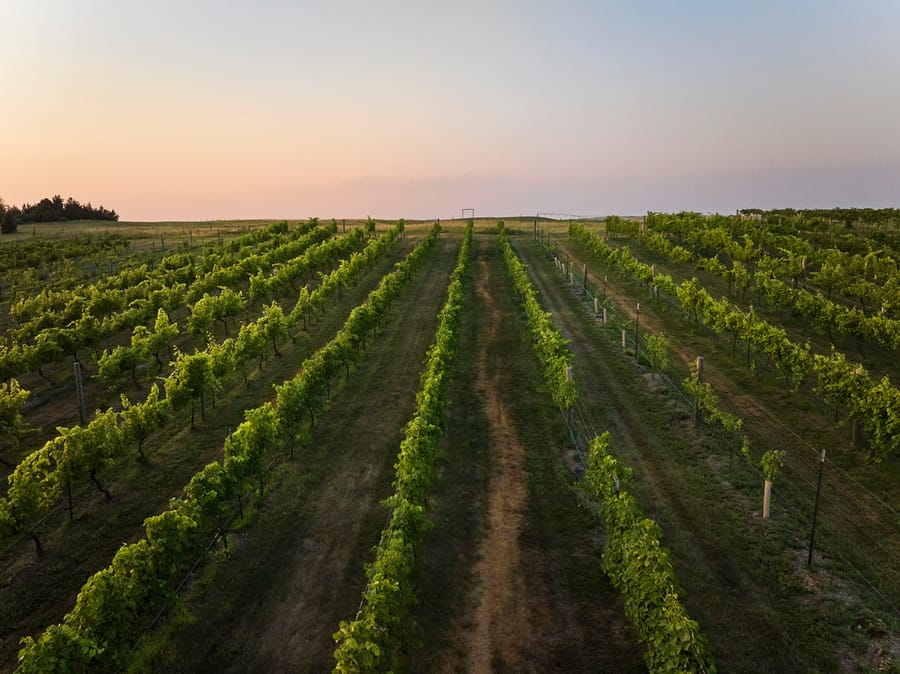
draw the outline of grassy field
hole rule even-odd
[[[590,303],[560,276],[551,257],[532,238],[534,219],[508,219],[514,249],[528,266],[542,305],[569,340],[583,413],[595,431],[610,430],[612,453],[634,470],[634,488],[646,513],[660,524],[690,615],[700,623],[721,672],[900,672],[900,617],[879,600],[843,561],[844,545],[866,545],[855,525],[826,510],[820,523],[824,534],[812,569],[805,568],[806,520],[777,499],[771,521],[760,519],[761,485],[727,435],[693,425],[690,405],[668,382],[678,382],[696,354],[714,354],[709,373],[738,412],[772,415],[771,422],[748,426],[755,443],[769,442],[765,429],[783,423],[805,436],[821,424],[821,413],[801,397],[782,394],[768,377],[748,377],[718,353],[727,351],[636,284],[594,267],[584,250],[566,240],[567,223],[545,220],[535,222],[597,279],[606,272],[608,297],[627,321],[629,307],[641,301],[643,330],[665,331],[673,347],[668,377],[654,377],[621,348],[617,334],[599,322]],[[600,558],[604,536],[599,517],[578,492],[579,457],[573,455],[567,430],[543,383],[521,311],[496,246],[495,220],[478,219],[456,362],[448,388],[448,411],[439,478],[428,505],[433,527],[418,552],[413,640],[397,661],[400,672],[646,672],[638,639],[623,615],[622,601],[603,573]],[[466,222],[447,220],[438,245],[391,312],[362,365],[339,388],[310,437],[270,480],[266,493],[219,550],[191,576],[182,593],[183,604],[142,643],[134,672],[329,671],[338,622],[354,617],[365,583],[364,568],[382,530],[401,430],[411,414],[423,357],[431,338]],[[309,331],[254,373],[247,386],[237,380],[221,394],[213,415],[191,432],[185,419],[151,441],[148,461],[117,465],[103,477],[114,497],[109,503],[96,491],[82,498],[73,523],[60,511],[45,524],[48,554],[39,562],[26,540],[0,556],[0,670],[13,671],[18,640],[62,619],[87,576],[106,565],[122,541],[136,538],[143,518],[160,510],[200,466],[221,453],[222,441],[246,410],[272,397],[272,385],[293,374],[303,358],[332,337],[347,315],[432,224],[408,222],[406,239],[315,322]],[[160,238],[177,247],[237,235],[269,222],[236,221],[205,223],[71,223],[23,228],[18,236],[60,237],[117,232],[134,240],[132,249],[160,252]],[[71,365],[62,363],[26,418],[49,433],[56,418],[71,420],[74,411],[59,390]],[[896,508],[898,462],[856,467],[860,456],[844,452],[840,464]],[[834,428],[815,436],[815,443],[840,444],[843,431]]]

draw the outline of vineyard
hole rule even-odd
[[[719,216],[650,213],[643,219],[564,222],[522,218],[434,223],[316,220],[212,226],[96,227],[0,242],[0,471],[0,671],[43,672],[318,671],[900,672],[900,275],[900,239],[879,213],[779,211]]]

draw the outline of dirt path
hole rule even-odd
[[[323,416],[307,446],[288,464],[248,530],[242,536],[233,555],[223,563],[209,589],[187,607],[198,619],[178,631],[153,671],[280,672],[325,672],[333,667],[334,634],[340,621],[354,617],[365,583],[363,564],[369,562],[387,515],[379,502],[391,493],[392,467],[400,442],[402,428],[412,412],[420,367],[436,326],[436,320],[460,238],[443,236],[434,255],[416,275],[406,297],[395,308],[363,364]]]
[[[592,537],[593,518],[580,507],[570,487],[574,478],[564,462],[560,432],[564,426],[542,385],[522,316],[492,236],[478,240],[475,289],[468,320],[476,323],[463,328],[463,353],[470,353],[471,364],[462,364],[457,375],[466,378],[484,425],[473,438],[451,427],[451,440],[483,443],[489,471],[483,483],[483,506],[473,505],[481,520],[472,554],[461,541],[453,557],[472,556],[468,571],[446,574],[447,581],[459,584],[453,607],[439,625],[430,625],[421,637],[442,645],[408,671],[461,672],[541,672],[640,671],[640,649],[624,620],[620,599],[603,577]],[[438,531],[430,544],[435,547],[451,533]],[[451,413],[449,425],[465,423],[459,412]],[[444,480],[453,482],[456,467],[448,464]],[[469,523],[456,526],[467,536],[472,527]],[[421,603],[430,604],[435,598],[426,591]],[[479,461],[480,451],[469,451],[470,460]],[[439,511],[437,527],[444,526]]]
[[[503,372],[495,360],[489,360],[487,348],[482,348],[478,353],[476,387],[484,391],[485,414],[491,421],[489,439],[494,455],[495,466],[489,489],[487,533],[478,551],[479,561],[474,572],[479,579],[478,602],[474,614],[474,621],[462,636],[464,652],[468,653],[467,672],[491,672],[491,663],[499,659],[515,670],[523,671],[518,658],[520,647],[534,631],[526,597],[523,577],[518,574],[521,554],[519,540],[527,497],[527,476],[525,470],[525,453],[501,393],[511,382],[501,380]],[[478,265],[477,294],[484,306],[488,341],[495,340],[501,324],[501,312],[490,292],[491,269],[483,258]]]

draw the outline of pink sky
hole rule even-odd
[[[447,217],[468,206],[485,215],[556,213],[638,213],[650,210],[730,211],[747,206],[897,206],[900,180],[900,3],[886,2],[839,3],[779,3],[650,2],[546,5],[542,3],[286,3],[273,1],[234,7],[212,2],[150,4],[49,0],[8,4],[4,16],[7,37],[0,44],[4,93],[0,198],[15,205],[58,194],[116,209],[124,220],[296,217]]]

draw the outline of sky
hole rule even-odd
[[[470,207],[479,215],[631,215],[654,211],[733,212],[740,207],[900,207],[900,3],[896,0],[651,0],[422,2],[163,0],[0,0],[0,199],[18,205],[58,194],[110,208],[129,221],[331,217],[449,218]]]

